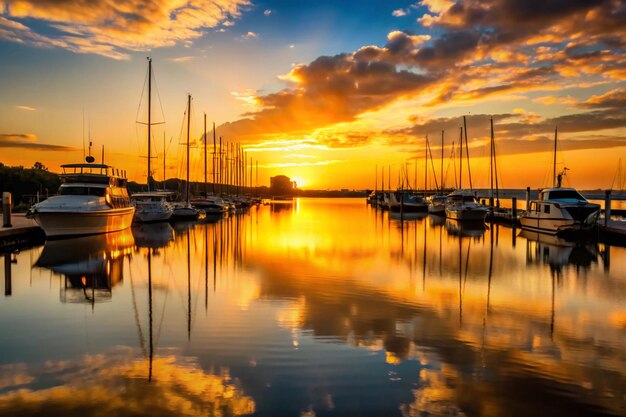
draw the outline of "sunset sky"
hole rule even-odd
[[[203,178],[200,143],[203,112],[227,141],[242,144],[259,167],[259,184],[268,185],[270,175],[286,174],[304,188],[374,188],[375,168],[391,170],[392,187],[397,186],[400,167],[407,167],[412,184],[417,163],[419,187],[423,183],[425,136],[430,138],[438,176],[442,128],[445,132],[446,183],[452,186],[451,143],[458,143],[462,117],[466,115],[474,187],[488,187],[489,119],[493,116],[501,187],[550,186],[554,128],[559,130],[559,169],[569,167],[567,184],[581,188],[620,188],[614,180],[621,157],[626,160],[626,2],[621,0],[483,0],[361,1],[311,0],[304,1],[188,0],[3,0],[0,17],[0,163],[29,166],[39,160],[56,172],[61,164],[81,161],[84,140],[90,135],[98,161],[102,145],[106,146],[106,162],[127,170],[131,179],[145,183],[147,142],[145,123],[146,56],[152,57],[155,77],[153,120],[166,122],[154,128],[155,179],[163,179],[163,139],[167,145],[167,177],[184,177],[184,114],[188,92],[192,95],[192,180]]]

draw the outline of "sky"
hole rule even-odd
[[[185,176],[186,111],[187,95],[191,94],[191,179],[203,180],[203,120],[206,113],[209,147],[212,151],[212,123],[225,143],[240,144],[258,171],[258,185],[268,185],[270,176],[287,174],[304,189],[379,188],[382,174],[392,188],[404,182],[419,188],[438,182],[453,187],[458,174],[459,138],[465,115],[473,187],[489,187],[490,120],[493,120],[499,185],[506,188],[551,186],[554,139],[558,128],[557,170],[568,168],[565,184],[584,189],[625,187],[626,145],[626,0],[462,0],[380,1],[308,0],[298,1],[212,0],[3,0],[0,11],[0,163],[30,167],[38,160],[57,173],[61,164],[82,161],[85,143],[93,142],[93,153],[99,161],[104,146],[105,162],[126,170],[131,180],[147,181],[147,56],[153,60],[153,121],[161,123],[153,127],[153,176],[162,180],[164,159],[167,178]],[[427,137],[433,159],[426,165]],[[462,183],[470,183],[465,160]]]

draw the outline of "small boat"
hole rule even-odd
[[[438,194],[430,197],[429,200],[428,213],[435,215],[440,215],[445,216],[445,210],[446,206],[447,196]]]
[[[479,203],[474,193],[469,190],[456,190],[447,196],[447,200],[445,209],[446,217],[450,219],[462,221],[484,221],[489,211],[488,208],[480,204]]]
[[[62,182],[57,196],[51,197],[35,205],[29,213],[44,231],[47,237],[52,237],[97,234],[118,231],[126,229],[131,225],[135,209],[131,204],[126,187],[127,180],[119,171],[108,165],[87,163],[61,165],[63,172],[60,176]]]
[[[192,206],[189,202],[182,201],[184,202],[180,202],[174,203],[174,208],[172,216],[172,220],[193,220],[198,219],[200,215],[200,211]]]
[[[468,163],[468,174],[470,181],[470,189],[471,187],[471,178],[469,166],[469,148],[467,140],[467,133],[466,120],[464,115],[463,120],[464,127],[460,128],[459,165],[459,189],[454,191],[447,196],[446,202],[445,213],[447,218],[459,221],[473,221],[484,222],[489,210],[485,205],[480,205],[473,191],[462,188],[462,176],[463,170],[462,166],[463,156],[463,133],[465,133],[465,140]]]
[[[148,191],[136,193],[132,195],[132,202],[136,209],[135,214],[135,220],[143,223],[163,221],[169,220],[173,213],[174,208],[168,199],[171,193],[163,192],[157,192],[151,191],[151,159],[152,161],[151,151],[152,147],[151,142],[151,128],[153,124],[151,121],[151,91],[152,69],[152,59],[148,57],[148,111],[147,116],[148,120],[147,127],[147,183]]]
[[[393,213],[409,213],[428,212],[428,204],[424,198],[420,195],[406,190],[399,190],[394,193],[390,193],[390,197],[389,210]]]
[[[192,206],[198,209],[202,210],[208,215],[223,215],[228,213],[229,209],[229,205],[221,198],[217,196],[212,196],[208,195],[207,197],[191,200],[190,202]]]
[[[156,222],[163,221],[167,221],[172,217],[174,210],[174,206],[169,200],[170,192],[154,191],[152,192],[142,192],[136,193],[131,196],[132,201],[136,209],[135,214],[135,220],[142,223]]]
[[[550,234],[559,234],[585,231],[591,229],[595,226],[600,213],[600,205],[588,202],[580,193],[573,188],[562,188],[562,180],[566,173],[567,167],[557,174],[556,164],[557,148],[557,129],[555,128],[553,174],[553,188],[544,189],[540,191],[538,200],[528,202],[528,210],[520,215],[520,222],[523,229]]]
[[[539,199],[530,202],[529,209],[520,216],[520,222],[523,229],[550,234],[559,234],[569,232],[576,232],[588,230],[595,226],[600,212],[600,205],[588,202],[580,193],[573,188],[562,188],[559,181],[558,187],[545,189],[539,193]]]

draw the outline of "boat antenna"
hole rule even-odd
[[[565,167],[564,168],[557,176],[557,183],[556,188],[561,188],[562,184],[562,180],[565,175],[566,177],[566,171],[570,169],[566,167]]]
[[[95,159],[91,154],[91,150],[92,144],[90,130],[90,122],[89,120],[88,127],[88,139],[89,145],[88,150],[88,154],[85,158],[86,162],[91,163],[92,163],[96,160]]]

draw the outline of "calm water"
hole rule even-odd
[[[45,246],[4,257],[4,298],[0,298],[0,415],[120,415],[389,416],[556,416],[626,415],[626,249],[592,244],[573,245],[555,238],[513,234],[511,228],[459,228],[457,224],[427,217],[401,223],[366,206],[362,199],[300,199],[292,204],[266,206],[214,223],[150,225],[111,235],[48,242]]]

